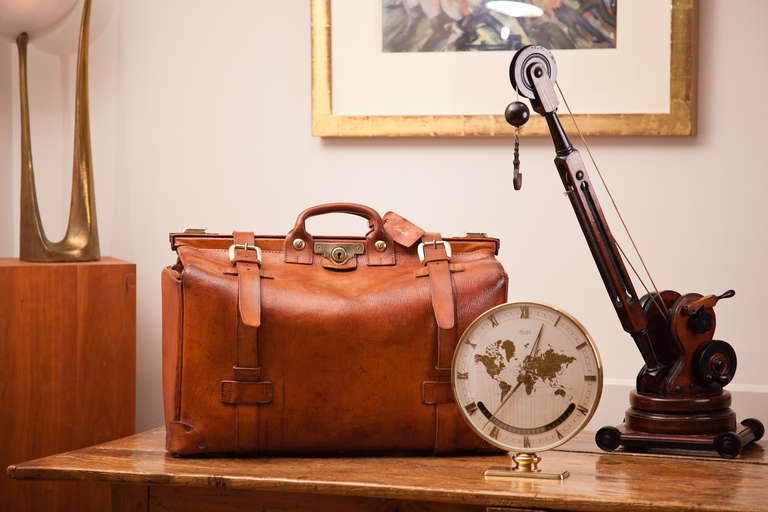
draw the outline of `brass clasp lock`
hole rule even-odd
[[[337,265],[343,265],[353,257],[365,253],[365,245],[359,242],[349,243],[329,242],[331,243],[321,242],[314,242],[314,253],[319,254]]]

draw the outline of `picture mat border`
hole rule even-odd
[[[457,114],[453,115],[337,115],[332,110],[331,0],[311,0],[312,84],[312,135],[322,137],[429,137],[508,136],[514,134],[514,128],[508,124],[502,115]],[[694,135],[696,131],[696,92],[698,0],[671,0],[670,79],[669,112],[632,114],[575,114],[575,119],[584,135],[649,135],[653,136],[674,135]],[[521,131],[522,135],[549,135],[543,117],[533,116]],[[565,120],[566,128],[571,120]]]

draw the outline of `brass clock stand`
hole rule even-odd
[[[563,471],[558,473],[544,472],[537,467],[541,459],[536,453],[530,453],[522,452],[514,454],[509,453],[513,463],[513,466],[497,466],[491,467],[485,471],[484,475],[486,479],[528,478],[536,479],[555,480],[563,480],[571,474],[567,471]]]

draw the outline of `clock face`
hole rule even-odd
[[[574,436],[588,423],[598,404],[602,387],[602,368],[596,348],[588,333],[576,320],[566,313],[540,303],[520,302],[500,305],[485,312],[467,328],[456,347],[452,368],[452,381],[455,398],[460,411],[473,429],[491,444],[509,451],[534,452],[554,448]]]

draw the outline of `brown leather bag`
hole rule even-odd
[[[458,415],[451,388],[450,369],[455,343],[466,326],[482,312],[506,300],[508,278],[496,258],[499,240],[482,236],[443,239],[437,233],[427,233],[391,211],[382,218],[371,208],[356,204],[336,203],[311,207],[300,214],[293,229],[285,236],[259,236],[236,231],[232,236],[188,233],[170,235],[172,248],[178,253],[178,263],[163,270],[163,384],[167,450],[176,455],[220,453],[317,454],[408,452],[453,453],[487,448]],[[366,218],[372,230],[364,237],[314,237],[305,230],[308,217],[334,212],[348,213]]]

